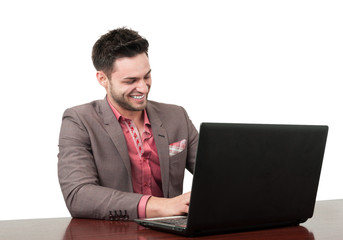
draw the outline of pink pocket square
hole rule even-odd
[[[183,140],[173,143],[169,145],[169,156],[173,156],[183,151],[186,147],[186,143],[187,143],[186,139],[183,139]]]

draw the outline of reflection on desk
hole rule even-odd
[[[12,240],[23,239],[28,240],[32,239],[37,240],[43,239],[60,240],[62,239],[67,240],[73,239],[74,240],[128,239],[144,240],[157,239],[198,239],[196,238],[188,238],[167,233],[156,231],[142,227],[133,222],[123,222],[88,219],[57,218],[53,219],[40,219],[7,221],[0,221],[0,240]],[[326,239],[334,240],[342,239],[343,233],[341,227],[343,224],[343,200],[331,200],[327,201],[317,201],[314,216],[306,222],[300,226],[296,226],[235,233],[215,235],[199,237],[201,239],[233,239],[238,240],[245,239],[254,240],[261,239],[265,240],[274,239],[282,240],[295,239],[300,240],[304,239],[309,240],[322,240]]]
[[[65,233],[64,240],[77,239],[83,239],[92,240],[109,238],[110,239],[137,239],[141,240],[160,239],[191,239],[167,233],[147,229],[132,222],[114,222],[93,220],[77,219],[72,219]],[[260,231],[236,233],[206,236],[201,237],[201,239],[275,239],[276,236],[279,239],[314,239],[313,234],[308,231],[305,227],[299,226],[298,227],[278,228]]]

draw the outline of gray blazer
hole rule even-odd
[[[68,109],[64,112],[59,140],[58,169],[58,175],[61,188],[67,207],[73,217],[105,219],[109,219],[109,211],[126,211],[130,219],[137,218],[137,206],[143,194],[133,193],[130,161],[125,138],[120,125],[114,115],[106,99],[100,100]],[[198,133],[184,109],[178,106],[148,101],[147,110],[159,156],[162,179],[162,186],[164,197],[172,197],[182,194],[184,173],[185,167],[193,173],[198,139]],[[187,146],[185,150],[173,156],[169,157],[169,144],[187,139]]]

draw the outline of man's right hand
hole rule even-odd
[[[159,217],[174,216],[187,214],[189,209],[189,205],[191,192],[188,192],[173,198],[166,198],[150,197],[150,198],[147,203],[146,208],[146,218]]]

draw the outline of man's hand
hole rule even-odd
[[[155,217],[161,217],[170,216],[183,215],[188,213],[189,208],[190,196],[191,192],[186,193],[173,198],[166,198],[150,197],[150,198],[147,203],[146,208],[146,217],[150,218]]]

